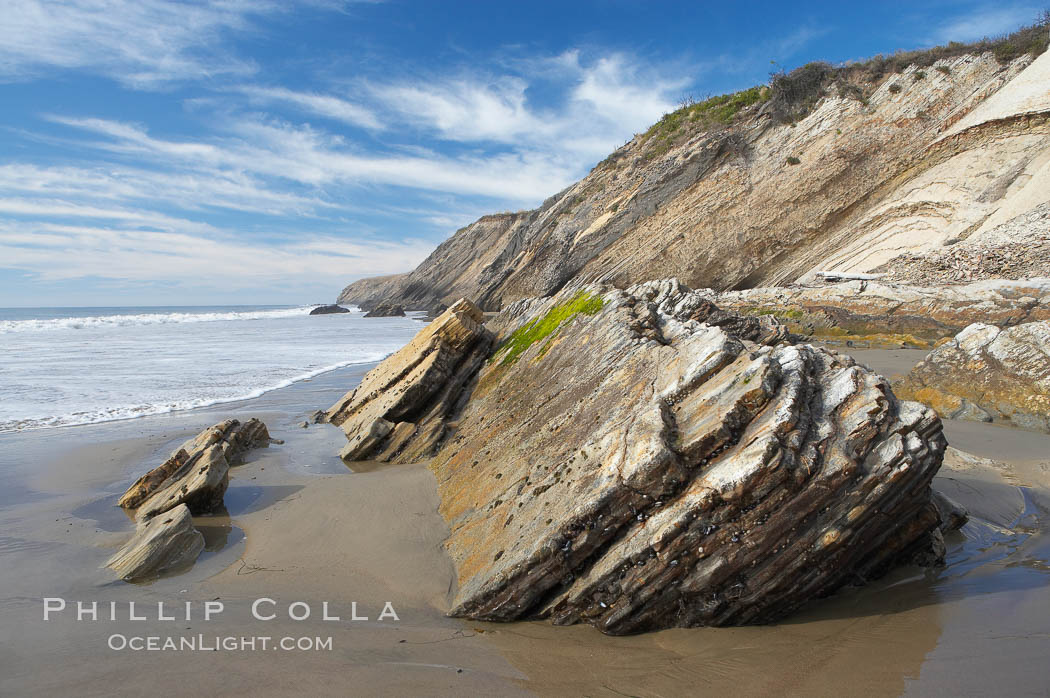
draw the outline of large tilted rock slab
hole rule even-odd
[[[139,525],[133,538],[106,562],[105,566],[113,570],[125,581],[138,582],[192,565],[206,545],[203,535],[194,528],[190,508],[182,504]]]
[[[812,346],[755,344],[702,321],[702,296],[673,282],[650,282],[621,291],[595,285],[566,289],[553,298],[518,302],[495,319],[503,342],[483,368],[431,466],[438,480],[442,512],[451,529],[447,545],[460,582],[451,614],[489,620],[547,617],[558,623],[587,622],[615,635],[673,626],[740,624],[770,622],[842,585],[876,576],[899,560],[938,557],[940,515],[931,500],[930,482],[941,462],[945,444],[937,414],[918,403],[898,401],[885,380],[844,357]]]
[[[1004,329],[991,325],[976,323],[966,328],[953,339],[933,351],[909,373],[897,387],[901,394],[928,404],[945,417],[986,421],[1007,420],[1019,426],[1050,432],[1050,320],[1024,324]]]
[[[473,378],[490,352],[494,337],[482,324],[484,315],[472,302],[460,300],[421,330],[413,340],[366,375],[359,386],[341,399],[328,412],[328,420],[344,429],[348,442],[340,454],[346,460],[417,460],[428,455],[445,434],[444,418],[455,409],[465,384]]]
[[[145,520],[185,503],[193,514],[207,513],[222,505],[224,495],[229,483],[228,471],[230,466],[240,461],[249,449],[269,443],[270,437],[264,424],[255,418],[243,423],[235,419],[229,419],[206,429],[174,451],[166,461],[137,480],[117,501],[120,506],[135,513],[136,519]]]

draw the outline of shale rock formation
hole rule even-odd
[[[126,581],[133,582],[143,581],[193,564],[205,546],[204,536],[193,527],[191,512],[185,504],[180,504],[161,515],[139,524],[135,536],[104,564]]]
[[[374,306],[370,311],[365,314],[365,317],[405,317],[405,307],[399,304],[389,303],[381,303]]]
[[[144,475],[131,486],[117,502],[120,506],[133,512],[138,520],[144,521],[185,503],[193,514],[207,513],[220,506],[229,483],[228,474],[230,465],[236,464],[250,448],[269,443],[270,439],[265,425],[255,418],[243,423],[235,419],[230,419],[208,428],[182,445],[161,465]]]
[[[343,314],[350,313],[351,311],[338,305],[333,304],[331,305],[324,305],[316,307],[310,311],[309,315]]]
[[[719,293],[707,292],[710,299],[721,308],[743,314],[776,316],[793,332],[804,335],[837,336],[899,335],[920,346],[954,335],[974,322],[990,322],[1004,327],[1050,318],[1050,277],[1020,281],[1002,280],[985,280],[962,285],[916,286],[881,281],[853,281],[824,285],[759,288]]]
[[[969,326],[949,342],[934,350],[908,374],[896,388],[901,394],[928,404],[943,416],[984,421],[1007,420],[1021,427],[1050,432],[1050,320],[1024,324],[1006,329],[979,323]]]
[[[898,401],[884,380],[845,357],[812,347],[778,343],[785,333],[772,318],[713,326],[705,318],[728,319],[704,296],[673,282],[650,282],[622,291],[593,284],[567,289],[552,298],[522,301],[505,310],[491,325],[500,332],[500,346],[463,391],[463,405],[443,422],[447,433],[431,463],[451,533],[447,546],[459,575],[453,615],[494,620],[546,617],[558,623],[589,622],[608,633],[621,634],[665,627],[769,622],[844,584],[871,578],[899,560],[937,560],[941,520],[929,487],[946,448],[937,414],[917,403]],[[343,428],[368,429],[369,419],[346,418]],[[381,372],[399,375],[409,356],[404,355]],[[410,437],[394,460],[412,459]],[[422,435],[430,448],[432,426]],[[740,328],[757,342],[733,334]]]
[[[674,275],[690,285],[722,291],[809,281],[817,270],[869,272],[903,255],[949,254],[957,243],[991,245],[1003,225],[1022,225],[1029,213],[1050,200],[1050,53],[1006,59],[978,51],[968,55],[948,55],[933,62],[868,72],[862,67],[837,73],[827,66],[805,66],[785,82],[800,85],[813,76],[812,104],[786,119],[780,101],[786,93],[775,83],[678,110],[610,155],[579,182],[550,197],[534,210],[487,216],[456,232],[409,274],[356,281],[338,299],[367,308],[383,301],[421,310],[468,296],[487,312],[501,309],[521,298],[551,295],[567,284],[600,281],[621,287]],[[1038,274],[1038,260],[1002,258],[998,264],[1010,279]],[[956,281],[988,276],[962,269]]]
[[[494,336],[482,326],[483,313],[467,300],[460,300],[429,324],[408,344],[366,375],[359,386],[329,409],[327,416],[329,422],[343,427],[349,442],[339,454],[346,460],[387,460],[401,459],[410,462],[429,455],[445,434],[444,419],[457,408],[464,387],[475,375],[490,352]]]
[[[204,536],[193,527],[191,515],[208,513],[221,506],[229,481],[229,468],[240,461],[248,450],[271,442],[266,426],[256,418],[243,423],[235,419],[229,419],[206,429],[182,445],[162,464],[137,480],[118,500],[118,504],[135,516],[137,523],[135,535],[105,564],[127,581],[139,581],[194,562],[204,546]]]

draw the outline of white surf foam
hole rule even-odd
[[[306,372],[284,380],[237,395],[219,398],[178,400],[165,403],[115,406],[51,416],[43,416],[0,421],[0,433],[54,427],[83,425],[138,418],[146,416],[188,410],[256,398],[268,393],[340,368],[379,361],[390,353],[386,352],[342,362]]]
[[[210,312],[196,313],[177,312],[159,313],[117,314],[113,315],[0,321],[0,333],[6,333],[63,330],[78,330],[130,326],[143,326],[186,323],[229,321],[264,320],[294,317],[308,314],[315,306],[304,306],[295,308],[253,311]]]

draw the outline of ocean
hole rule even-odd
[[[131,418],[251,398],[341,367],[379,361],[408,342],[423,326],[416,318],[363,318],[363,313],[309,316],[312,306],[189,306],[181,307],[32,308],[0,309],[0,432],[53,428]]]

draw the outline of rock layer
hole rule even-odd
[[[190,510],[186,505],[181,504],[164,513],[138,525],[134,537],[106,562],[105,566],[113,570],[125,581],[138,582],[175,570],[192,565],[206,545],[203,535],[194,528]]]
[[[821,91],[811,112],[790,124],[777,117],[757,89],[756,101],[733,117],[731,127],[690,119],[685,111],[670,116],[607,157],[582,180],[549,198],[533,211],[486,216],[456,232],[413,271],[403,276],[361,280],[345,288],[339,301],[367,306],[384,300],[423,310],[467,296],[485,310],[499,310],[522,298],[550,295],[570,283],[601,281],[621,286],[674,275],[692,286],[722,290],[783,285],[810,278],[816,270],[869,272],[902,254],[940,253],[968,236],[977,239],[1050,201],[1050,194],[1050,52],[1034,60],[1027,54],[1003,65],[990,53],[957,56]]]
[[[255,418],[242,423],[234,418],[208,428],[176,449],[166,461],[137,480],[117,501],[120,506],[135,513],[136,518],[143,521],[183,504],[194,514],[208,513],[221,505],[229,482],[228,471],[230,466],[238,462],[250,448],[270,443],[269,434],[264,424]]]
[[[405,317],[405,309],[403,305],[392,303],[379,303],[366,313],[365,317],[369,318],[378,317]]]
[[[943,416],[984,421],[1007,420],[1019,426],[1050,432],[1050,321],[1028,323],[1005,329],[981,323],[970,325],[949,342],[934,350],[896,386],[901,394],[930,405]]]
[[[768,318],[772,330],[750,335],[768,343],[756,343],[701,320],[717,312],[706,297],[672,282],[652,282],[621,291],[599,286],[568,288],[553,298],[518,302],[494,320],[503,342],[466,390],[463,406],[445,422],[448,432],[432,462],[450,534],[447,545],[460,581],[452,614],[490,620],[545,617],[559,623],[589,622],[608,633],[620,634],[665,627],[769,622],[844,584],[877,575],[900,559],[938,558],[939,515],[928,487],[946,448],[937,414],[922,405],[897,400],[885,380],[844,357],[818,348],[777,343],[784,336]]]
[[[324,305],[316,307],[310,311],[309,315],[341,314],[350,313],[351,311],[338,305],[333,304],[331,305]]]
[[[327,414],[328,422],[343,427],[348,442],[340,454],[345,460],[389,460],[405,457],[410,461],[426,456],[441,439],[445,431],[444,420],[455,408],[466,383],[472,380],[492,347],[493,335],[482,326],[483,314],[472,302],[460,300],[429,324],[408,344],[366,375],[359,386],[330,408]]]
[[[990,280],[950,286],[919,286],[871,280],[858,280],[825,285],[758,288],[720,293],[708,292],[711,300],[721,308],[743,314],[772,315],[780,319],[792,332],[825,337],[846,336],[894,335],[920,346],[954,335],[973,322],[990,322],[1004,327],[1050,318],[1050,277],[1021,281]]]

